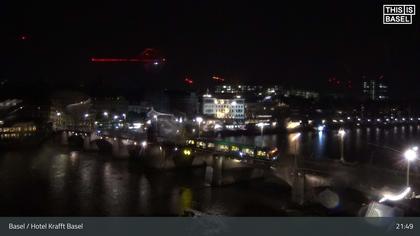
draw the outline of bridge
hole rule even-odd
[[[292,155],[280,156],[278,148],[259,147],[234,143],[213,139],[192,138],[177,143],[160,140],[150,141],[145,134],[133,134],[121,132],[97,132],[73,131],[67,130],[62,133],[62,140],[78,139],[85,150],[94,150],[111,153],[115,157],[132,158],[141,162],[144,167],[164,170],[176,168],[205,167],[204,175],[206,186],[212,186],[216,187],[257,178],[272,177],[290,186],[292,198],[295,203],[303,205],[308,202],[319,201],[325,189],[333,189],[348,188],[362,193],[366,198],[374,200],[380,199],[384,192],[399,193],[405,186],[405,171],[385,169],[365,164],[348,163],[337,160],[319,161],[307,160],[300,156]],[[411,186],[414,190],[420,187],[420,173],[411,172]]]

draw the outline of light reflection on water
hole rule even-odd
[[[362,127],[351,129],[346,129],[346,133],[343,139],[344,143],[344,155],[348,160],[362,162],[369,162],[371,158],[372,154],[380,157],[384,162],[375,164],[391,164],[395,158],[401,158],[395,156],[395,153],[390,152],[385,149],[371,145],[372,144],[379,146],[387,146],[401,150],[405,149],[408,145],[415,144],[420,145],[419,126],[379,128]],[[316,160],[327,159],[337,159],[340,155],[340,138],[337,134],[337,130],[326,130],[322,132],[314,131],[304,132],[297,140],[292,140],[296,133],[284,134],[275,134],[258,136],[258,142],[255,142],[256,145],[263,143],[267,146],[276,146],[280,149],[281,155],[297,154],[308,158],[312,158]],[[251,145],[253,145],[255,137],[238,136],[234,137],[226,137],[225,140]]]
[[[72,150],[68,148],[49,144],[45,144],[42,148],[34,151],[11,151],[0,153],[0,215],[28,215],[37,216],[48,215],[57,216],[62,215],[107,216],[154,215],[181,215],[184,210],[191,209],[217,214],[236,215],[287,215],[284,211],[290,207],[290,193],[287,187],[275,185],[262,181],[239,184],[221,188],[204,188],[204,169],[194,169],[171,171],[162,171],[144,170],[139,163],[117,159],[102,154]],[[344,155],[346,159],[369,163],[373,165],[392,165],[401,161],[401,157],[388,151],[372,147],[369,143],[388,146],[398,149],[403,149],[412,144],[420,144],[419,126],[405,128],[399,127],[386,129],[362,128],[346,130],[344,138]],[[227,137],[224,139],[235,142],[271,146],[278,146],[282,156],[297,154],[304,158],[319,160],[339,158],[339,148],[340,140],[336,130],[326,130],[322,132],[304,132],[296,139],[296,133],[248,137],[244,136]],[[416,166],[412,165],[412,171],[417,171]]]

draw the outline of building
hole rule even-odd
[[[177,90],[166,90],[162,91],[151,91],[146,94],[146,99],[154,109],[165,113],[169,113],[178,116],[193,118],[199,113],[199,98],[196,93],[191,91]]]
[[[236,96],[232,98],[217,98],[212,96],[212,95],[207,93],[203,95],[203,109],[202,111],[203,115],[208,116],[219,119],[226,120],[245,120],[245,100],[240,96]]]
[[[318,99],[319,97],[319,93],[313,91],[298,89],[290,89],[284,91],[284,96],[287,97],[291,96],[298,97],[306,99]]]
[[[363,86],[362,84],[363,89],[363,93],[364,97],[370,100],[375,101],[384,100],[388,99],[388,86],[381,81],[377,80],[366,80],[368,81],[363,81]]]
[[[129,103],[128,102],[124,97],[118,96],[119,97],[115,97],[95,98],[93,100],[93,108],[97,113],[102,114],[100,113],[105,112],[118,113],[119,114],[127,112]]]
[[[215,93],[218,94],[234,94],[253,93],[258,93],[263,90],[263,86],[249,85],[231,85],[226,84],[222,85],[217,85],[215,88]]]

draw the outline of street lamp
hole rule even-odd
[[[338,132],[338,134],[340,137],[340,160],[344,162],[344,137],[346,133],[344,129],[341,128]]]
[[[203,120],[203,118],[201,117],[196,117],[196,121],[198,124],[198,137],[200,137],[200,125]]]
[[[106,112],[103,112],[103,116],[108,117],[108,112],[104,111]]]
[[[404,152],[404,156],[407,161],[407,170],[406,183],[407,187],[409,187],[409,183],[410,167],[410,162],[415,161],[413,160],[417,159],[417,153],[418,147],[412,147]]]

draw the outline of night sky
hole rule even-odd
[[[212,75],[221,76],[231,83],[280,84],[328,91],[327,81],[331,76],[344,81],[353,80],[354,88],[358,90],[361,77],[375,78],[382,76],[391,85],[393,96],[403,97],[420,89],[418,81],[420,56],[420,16],[414,16],[414,25],[382,25],[382,1],[348,1],[297,3],[278,1],[196,1],[137,1],[133,3],[118,1],[95,3],[69,1],[66,5],[60,1],[50,4],[35,0],[32,4],[13,1],[0,1],[1,52],[0,57],[0,80],[6,79],[15,83],[28,83],[41,80],[53,88],[77,86],[94,87],[104,81],[103,88],[111,83],[138,89],[157,84],[162,87],[172,88],[186,86],[182,80],[187,76],[195,81],[195,86],[202,88],[210,84]],[[149,47],[159,49],[168,60],[163,68],[151,71],[138,64],[95,65],[88,60],[92,56],[119,57],[132,57]]]

